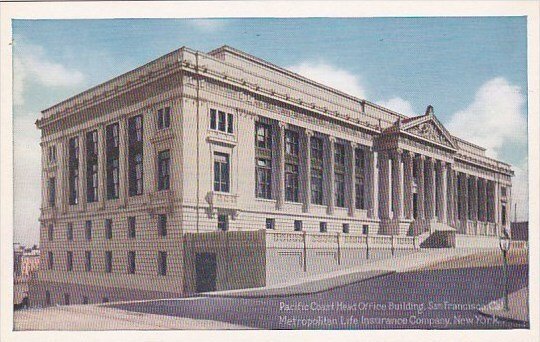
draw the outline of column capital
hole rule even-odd
[[[333,145],[336,141],[336,137],[332,136],[328,136],[329,143],[330,141]]]
[[[311,138],[314,135],[314,131],[310,129],[305,129],[304,133],[305,133],[306,136]]]
[[[426,156],[421,154],[420,153],[417,157],[420,161],[424,161],[426,160]]]
[[[411,151],[407,150],[403,150],[402,154],[403,154],[404,157],[412,159],[413,157],[414,159],[414,153]]]
[[[349,141],[349,145],[352,149],[356,149],[359,145],[359,143],[351,141]]]
[[[447,161],[439,160],[438,161],[439,163],[442,169],[443,169],[445,168],[447,163],[445,162]]]
[[[396,150],[391,150],[390,153],[391,158],[394,159],[398,160],[401,159],[403,151],[402,149],[394,149]]]
[[[279,120],[277,124],[280,129],[280,130],[284,130],[287,126],[287,123],[280,121]]]

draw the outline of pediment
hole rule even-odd
[[[402,121],[399,125],[400,131],[409,134],[428,140],[455,150],[457,150],[457,146],[452,136],[437,119],[432,112],[429,112],[425,115]]]

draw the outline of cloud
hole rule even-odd
[[[400,97],[394,97],[384,101],[377,101],[376,103],[384,107],[394,111],[398,113],[403,114],[409,116],[415,116],[417,115],[414,110],[411,103],[408,101]]]
[[[524,111],[525,97],[522,93],[520,87],[512,84],[502,77],[498,77],[485,82],[477,91],[473,102],[467,107],[453,114],[446,126],[449,130],[464,139],[482,146],[487,149],[486,153],[490,156],[497,158],[505,145],[514,143],[523,144],[527,142],[527,123]]]
[[[77,70],[71,69],[57,62],[49,60],[42,46],[22,43],[20,43],[15,47],[14,62],[14,104],[19,105],[24,104],[24,93],[28,80],[34,81],[46,87],[68,87],[81,84],[85,79],[84,74]]]
[[[195,20],[190,20],[189,23],[194,27],[203,31],[212,32],[212,31],[216,31],[222,28],[227,24],[224,20],[216,19],[193,19]]]
[[[514,170],[515,174],[514,178],[512,180],[512,203],[513,207],[511,209],[513,213],[514,210],[514,205],[517,204],[517,221],[528,221],[528,215],[529,211],[528,204],[528,158],[526,158],[518,165],[514,165],[512,166]],[[514,220],[514,216],[512,216],[510,220]]]
[[[365,88],[361,83],[360,77],[344,69],[339,68],[322,61],[315,62],[307,61],[296,65],[286,67],[286,69],[290,70],[310,79],[320,83],[331,87],[362,99],[366,98],[366,92]]]

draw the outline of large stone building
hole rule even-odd
[[[343,263],[342,244],[366,243],[378,237],[381,244],[398,242],[417,246],[417,237],[444,231],[456,232],[458,239],[471,236],[496,237],[502,228],[509,225],[512,171],[510,165],[486,156],[484,148],[455,137],[438,121],[431,105],[423,116],[408,117],[367,101],[337,91],[238,50],[225,46],[204,54],[184,47],[44,110],[36,125],[42,130],[42,203],[41,226],[42,268],[35,291],[35,302],[46,305],[183,295],[202,289],[217,288],[215,283],[205,287],[204,280],[211,276],[222,279],[217,289],[264,285],[264,268],[270,266],[270,256],[263,250],[268,243],[304,243],[304,272],[306,268],[306,233],[316,242],[338,243],[338,263]],[[221,260],[208,250],[212,244],[226,248],[227,273],[219,270]],[[244,235],[227,235],[239,231],[250,231]],[[271,265],[279,270],[280,263]],[[250,270],[250,276],[241,273]]]

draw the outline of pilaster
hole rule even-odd
[[[334,214],[335,206],[335,146],[336,138],[329,135],[328,140],[328,147],[329,145],[328,151],[329,155],[328,176],[328,203],[327,211],[330,215]]]
[[[276,210],[282,210],[285,202],[285,130],[286,124],[282,122],[278,122],[278,144],[277,148],[278,152],[278,163],[277,167],[278,171],[277,175],[278,179],[278,183],[276,201]]]

